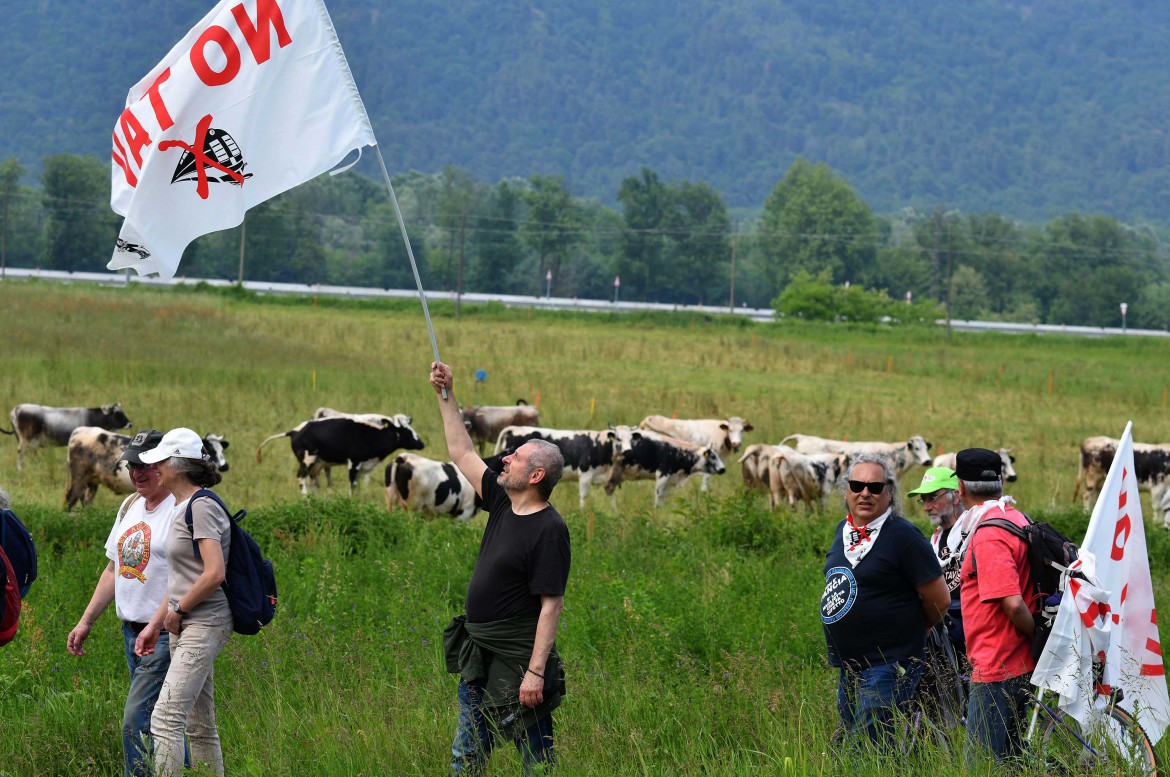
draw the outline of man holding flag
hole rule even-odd
[[[1080,551],[1080,559],[1074,566],[1083,567],[1087,579],[1070,579],[1050,636],[1032,678],[1037,687],[1057,692],[1060,706],[1086,729],[1104,706],[1109,695],[1119,689],[1124,693],[1118,706],[1132,714],[1154,745],[1170,723],[1170,706],[1152,588],[1143,519],[1134,464],[1131,422],[1126,428],[1092,514]],[[1094,662],[1099,664],[1100,677],[1094,675]]]

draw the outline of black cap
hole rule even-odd
[[[141,464],[140,453],[157,448],[163,437],[163,433],[157,430],[151,429],[142,431],[135,435],[122,455],[119,459],[136,464]]]
[[[1002,479],[1002,461],[998,453],[984,448],[970,448],[958,452],[956,456],[956,474],[959,480],[971,482],[990,481]]]

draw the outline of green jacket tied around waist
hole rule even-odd
[[[525,730],[559,706],[566,691],[563,667],[554,642],[547,660],[544,673],[543,702],[533,709],[519,703],[519,689],[532,654],[538,620],[538,615],[527,615],[486,623],[468,623],[464,614],[454,618],[444,631],[444,653],[447,671],[459,674],[463,682],[477,681],[483,685],[482,706],[484,714],[509,738],[516,738]]]

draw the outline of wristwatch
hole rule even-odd
[[[182,609],[177,601],[171,605],[172,612],[173,611],[181,616],[184,616],[188,613]]]

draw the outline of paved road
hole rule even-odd
[[[732,310],[725,306],[684,305],[587,299],[491,294],[464,293],[461,300],[468,304],[500,303],[510,307],[598,312],[661,311],[698,313],[706,315],[738,315],[759,322],[774,321],[774,310],[742,307]],[[955,320],[950,323],[954,331],[1057,334],[1097,337],[1112,336],[1137,336],[1170,337],[1168,331],[1112,327],[1094,327]],[[124,273],[71,273],[56,271],[7,268],[5,277],[13,279],[36,278],[68,283],[76,282],[118,285],[140,284],[154,286],[194,285],[202,283],[218,287],[234,286],[234,282],[218,279],[178,278],[167,280]],[[418,291],[411,289],[384,289],[244,281],[244,288],[260,294],[316,295],[358,299],[416,299]],[[427,291],[427,301],[445,300],[456,301],[456,293]],[[938,320],[939,326],[945,325],[946,321]]]

